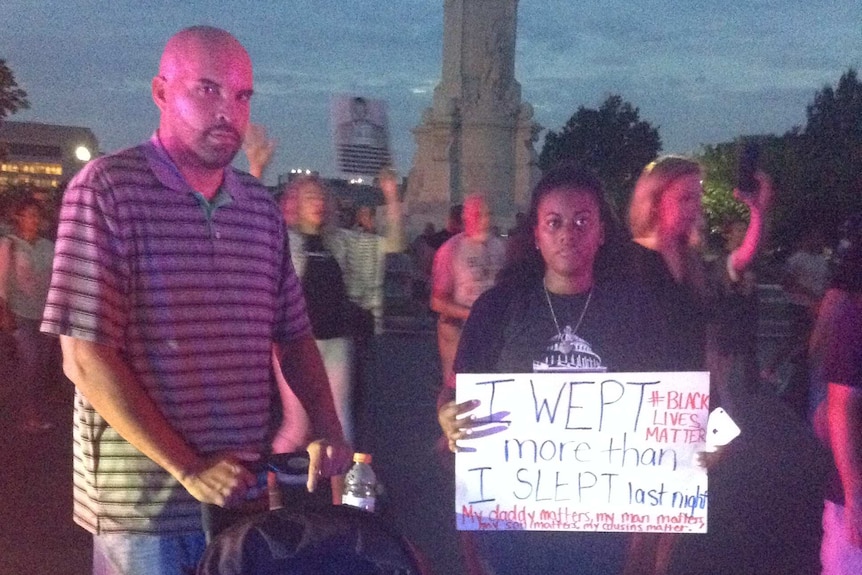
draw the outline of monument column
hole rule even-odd
[[[434,91],[432,107],[425,110],[421,124],[414,129],[417,148],[408,183],[407,195],[411,232],[430,221],[442,226],[449,205],[461,203],[465,195],[473,191],[484,192],[497,222],[508,226],[516,210],[525,210],[531,188],[537,178],[536,157],[533,144],[540,128],[533,121],[532,107],[522,102],[520,86],[514,77],[517,0],[445,0],[442,79]]]

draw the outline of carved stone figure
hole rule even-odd
[[[432,106],[423,113],[422,123],[413,130],[417,146],[414,163],[409,175],[406,199],[408,206],[410,232],[429,221],[442,225],[450,205],[459,203],[471,191],[485,191],[496,222],[507,228],[516,211],[526,209],[530,190],[538,178],[534,144],[541,128],[533,120],[532,106],[521,102],[520,84],[514,78],[517,0],[444,0],[444,37],[442,79],[435,88]]]

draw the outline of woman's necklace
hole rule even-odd
[[[551,300],[549,292],[547,288],[545,280],[543,278],[543,287],[547,302],[554,324],[559,336],[561,345],[565,345],[563,339],[563,335],[558,322]],[[593,291],[593,286],[591,286],[585,303],[579,318],[575,326],[572,331],[573,334],[576,334],[583,320],[591,300],[591,298]]]

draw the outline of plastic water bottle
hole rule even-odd
[[[378,486],[376,476],[371,466],[372,455],[363,453],[355,453],[353,457],[354,464],[345,476],[344,487],[342,497],[342,504],[351,506],[374,513]]]

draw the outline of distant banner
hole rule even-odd
[[[341,95],[333,97],[331,113],[333,130],[333,137],[338,167],[342,171],[348,174],[376,176],[382,167],[391,165],[391,161],[386,103],[381,100],[374,100],[356,96]]]
[[[457,375],[457,402],[478,399],[482,403],[473,415],[489,423],[458,445],[467,450],[456,454],[456,513],[458,530],[506,530],[706,533],[708,494],[706,471],[696,464],[697,453],[704,450],[709,408],[709,374],[705,372],[664,372],[660,373],[462,374]]]

